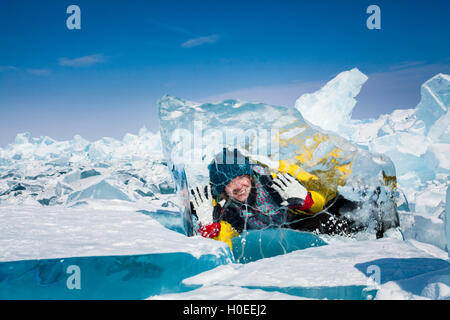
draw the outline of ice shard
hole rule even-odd
[[[236,148],[256,162],[261,163],[274,172],[281,171],[288,172],[293,170],[298,174],[308,174],[312,177],[308,183],[308,189],[319,190],[325,195],[326,202],[330,201],[339,193],[365,204],[367,209],[354,216],[360,223],[367,224],[374,219],[374,215],[386,215],[387,227],[398,224],[395,205],[395,195],[396,177],[395,168],[391,160],[384,155],[372,153],[362,149],[336,134],[321,129],[304,120],[303,116],[297,109],[258,103],[245,102],[231,99],[216,103],[207,103],[201,104],[170,96],[164,96],[159,102],[160,130],[164,156],[171,165],[183,166],[190,188],[209,182],[208,164],[225,148]],[[373,210],[374,205],[379,209]]]

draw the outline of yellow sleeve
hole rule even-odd
[[[311,197],[314,203],[310,209],[308,210],[310,213],[315,214],[319,212],[324,209],[325,203],[325,198],[321,193],[314,191],[310,191]]]
[[[228,222],[224,221],[220,221],[221,228],[218,236],[212,239],[224,242],[228,244],[231,250],[232,250],[232,241],[233,237],[239,236],[239,234]]]
[[[297,210],[292,210],[296,213],[306,214],[313,215],[321,211],[324,207],[328,199],[326,198],[333,198],[335,195],[335,193],[331,193],[326,190],[319,190],[322,188],[318,188],[319,184],[317,183],[318,177],[307,172],[300,167],[296,164],[288,164],[285,160],[280,160],[279,172],[288,173],[295,178],[310,192],[312,199],[314,203],[312,207],[306,212],[301,211]],[[272,176],[276,178],[276,174]],[[315,187],[314,189],[313,191],[311,187]],[[326,195],[330,193],[328,197]]]

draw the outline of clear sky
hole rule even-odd
[[[353,115],[358,119],[373,117],[400,108],[413,108],[420,100],[420,84],[437,73],[450,73],[450,1],[393,1],[337,0],[331,1],[235,0],[184,0],[176,1],[94,0],[0,1],[0,147],[12,142],[17,133],[28,131],[34,136],[47,135],[58,140],[67,140],[78,134],[91,141],[106,136],[121,138],[126,132],[135,133],[144,126],[153,131],[158,130],[157,102],[165,93],[200,102],[234,98],[291,106],[301,94],[315,91],[340,72],[356,67],[370,77],[359,95]],[[381,30],[369,30],[366,26],[367,6],[377,4],[381,10]],[[81,10],[81,30],[69,30],[66,25],[68,5],[77,4]]]

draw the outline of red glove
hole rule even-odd
[[[214,238],[218,236],[220,232],[221,228],[221,224],[216,222],[215,223],[211,223],[204,226],[201,226],[198,230],[201,236],[205,237],[206,238]]]
[[[305,211],[311,208],[314,203],[313,199],[312,198],[310,193],[308,192],[306,197],[305,198],[303,205],[298,209],[301,211]]]
[[[290,198],[287,200],[289,208],[294,209],[296,209],[302,211],[306,211],[310,209],[314,203],[314,202],[311,196],[310,192],[308,192],[304,200],[300,198]]]

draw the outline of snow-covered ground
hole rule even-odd
[[[48,207],[4,205],[0,209],[0,299],[141,299],[164,292],[178,292],[186,290],[180,280],[220,265],[234,262],[229,249],[225,243],[208,240],[199,236],[189,237],[165,227],[173,227],[176,222],[169,219],[157,221],[147,214],[153,211],[136,212],[136,205],[119,200],[92,202],[88,208],[70,208],[58,206]],[[71,289],[70,280],[74,275],[73,270],[78,270],[79,289]],[[165,215],[155,210],[154,214]]]
[[[188,237],[178,232],[170,230],[156,220],[142,213],[137,212],[135,206],[119,200],[112,200],[107,203],[103,202],[96,202],[98,209],[93,206],[89,208],[69,208],[25,206],[0,206],[0,235],[0,262],[11,261],[41,259],[54,259],[64,257],[108,256],[153,254],[164,253],[185,252],[196,258],[206,254],[214,254],[221,257],[230,255],[227,245],[221,242],[207,240],[199,236],[193,237]]]
[[[78,135],[69,141],[56,141],[48,137],[33,138],[27,133],[17,135],[16,141],[0,150],[0,298],[80,298],[227,299],[450,299],[450,262],[448,254],[450,239],[449,167],[450,151],[449,111],[450,97],[449,75],[438,74],[421,87],[422,100],[415,109],[395,110],[392,114],[361,121],[351,120],[351,113],[359,90],[367,79],[357,68],[339,75],[319,91],[300,98],[295,106],[299,111],[314,108],[315,112],[304,114],[305,119],[327,131],[335,131],[360,147],[388,155],[395,165],[398,181],[400,224],[406,241],[390,238],[364,241],[344,238],[324,238],[328,245],[299,250],[245,264],[235,263],[228,246],[223,243],[199,237],[188,237],[184,234],[182,217],[178,212],[179,201],[167,162],[163,155],[159,134],[142,129],[137,135],[128,134],[121,140],[106,138],[91,143]],[[69,263],[81,265],[83,290],[67,293],[65,269]],[[346,112],[330,121],[323,117],[313,118],[325,110],[330,114]]]
[[[333,299],[365,299],[371,290],[378,290],[376,298],[395,299],[399,297],[408,299],[421,298],[439,299],[448,298],[450,265],[446,258],[446,252],[430,248],[412,240],[405,241],[389,239],[382,239],[377,241],[346,241],[316,248],[295,251],[285,255],[260,260],[246,264],[226,264],[183,281],[188,285],[202,285],[196,291],[158,297],[177,298],[202,297],[201,294],[221,292],[229,288],[231,292],[244,289],[263,290],[267,292],[284,293],[306,298]],[[439,287],[439,290],[429,290],[433,287]]]

